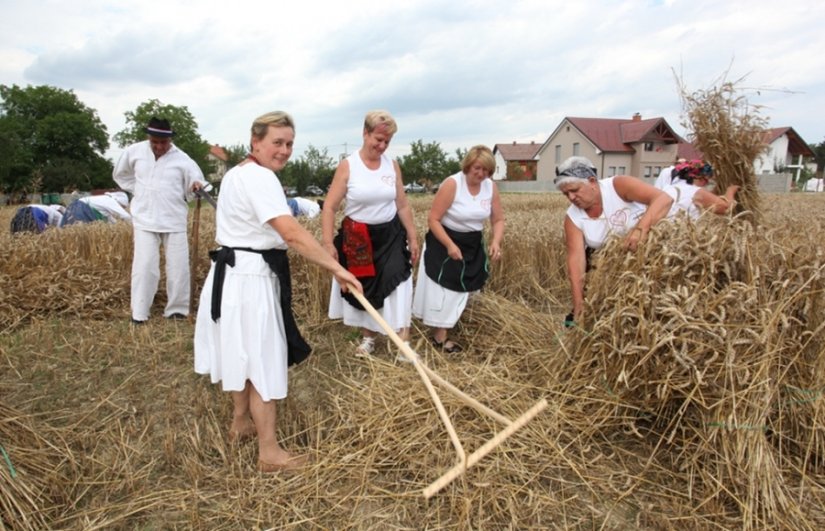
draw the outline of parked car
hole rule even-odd
[[[284,186],[284,192],[287,197],[295,197],[298,195],[297,191],[294,187],[288,186]]]
[[[407,193],[422,193],[426,192],[426,187],[422,185],[415,182],[405,184],[404,189]]]
[[[315,185],[309,185],[306,189],[306,193],[307,195],[316,196],[321,196],[325,195],[325,192],[319,187]]]

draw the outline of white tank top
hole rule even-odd
[[[673,199],[673,203],[668,213],[667,218],[674,218],[680,211],[684,210],[690,218],[695,220],[699,218],[701,212],[699,208],[693,201],[695,195],[700,188],[696,185],[688,184],[684,181],[680,181],[675,184],[665,188],[664,191]]]
[[[590,218],[584,210],[572,204],[567,211],[567,215],[578,229],[582,231],[587,246],[594,249],[600,249],[611,235],[624,235],[635,225],[646,209],[645,205],[635,202],[628,202],[621,198],[615,190],[613,183],[614,177],[597,181],[601,191],[603,213],[597,218]]]
[[[362,223],[371,224],[385,223],[393,219],[397,212],[395,201],[396,197],[396,181],[397,177],[394,165],[388,156],[382,154],[379,168],[375,170],[368,169],[360,157],[359,151],[348,157],[349,173],[344,214],[354,220]]]
[[[462,171],[449,177],[456,182],[456,192],[452,203],[440,221],[445,227],[458,232],[473,232],[482,230],[485,220],[489,219],[491,212],[493,189],[493,182],[489,178],[482,180],[478,195],[473,196],[469,191],[466,181],[466,176]]]

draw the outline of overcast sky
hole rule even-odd
[[[248,141],[250,124],[257,115],[277,109],[289,111],[296,120],[296,158],[310,143],[336,156],[360,146],[363,116],[369,109],[386,108],[397,118],[399,129],[388,152],[393,156],[405,155],[412,141],[437,142],[450,153],[476,144],[545,141],[565,116],[627,118],[638,111],[644,118],[662,116],[682,135],[681,108],[675,73],[690,90],[710,88],[727,70],[729,80],[743,78],[749,102],[761,105],[772,127],[791,126],[810,144],[825,139],[825,2],[814,0],[639,0],[617,1],[575,0],[482,1],[442,0],[337,1],[333,0],[262,1],[0,0],[0,84],[47,85],[73,90],[83,103],[96,110],[112,136],[125,127],[124,113],[151,99],[190,109],[205,141],[226,145]],[[115,145],[106,155],[116,157],[120,151]]]

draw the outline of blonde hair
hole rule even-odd
[[[377,129],[385,129],[380,132],[384,132],[390,135],[394,135],[398,129],[397,124],[389,112],[384,110],[374,110],[368,112],[365,117],[364,124],[364,129],[366,133],[371,133]]]
[[[469,149],[461,163],[462,171],[466,174],[474,163],[479,162],[486,171],[491,175],[494,173],[496,166],[495,160],[491,150],[486,146],[480,144]]]
[[[282,111],[273,111],[260,116],[254,120],[251,129],[251,137],[260,140],[266,137],[270,126],[279,127],[290,127],[294,133],[295,127],[293,119],[288,113]]]

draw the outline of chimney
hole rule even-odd
[[[637,121],[641,121],[642,117],[640,113],[639,112],[635,112],[632,117],[632,121],[637,122]]]

